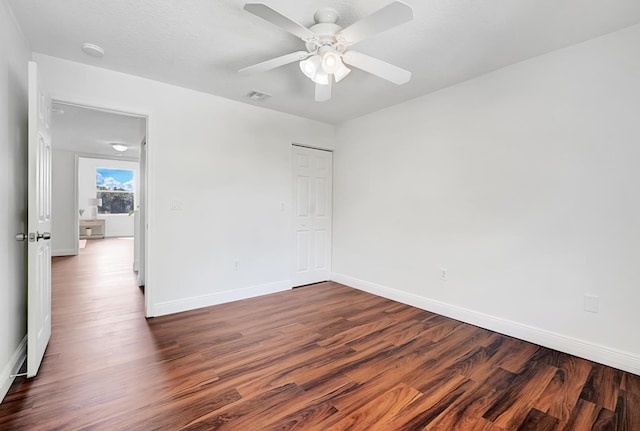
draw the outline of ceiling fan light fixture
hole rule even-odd
[[[306,51],[298,51],[284,55],[241,69],[241,73],[271,70],[297,61],[303,74],[316,84],[315,100],[319,102],[329,100],[331,96],[331,87],[334,82],[341,82],[352,70],[344,64],[352,66],[398,85],[406,83],[411,77],[411,72],[362,53],[350,50],[351,46],[367,38],[409,21],[413,19],[413,8],[402,1],[392,0],[389,4],[343,28],[338,25],[338,12],[331,8],[321,8],[314,15],[315,24],[308,27],[301,24],[263,3],[245,3],[244,10],[296,36],[303,41]]]
[[[320,68],[322,60],[319,55],[314,55],[307,59],[300,62],[300,68],[304,75],[313,80],[315,75],[316,75]]]
[[[315,83],[323,85],[329,85],[329,75],[323,70],[322,65],[322,57],[316,54],[309,58],[300,62],[300,68],[304,75],[311,79]]]
[[[341,66],[343,66],[342,60],[338,54],[332,51],[331,51],[324,54],[322,58],[322,68],[325,72],[329,74],[333,74],[340,69]]]
[[[351,71],[352,70],[348,68],[343,64],[341,62],[341,67],[339,67],[337,71],[333,73],[335,80],[336,83],[340,82],[340,81],[348,75]]]
[[[326,73],[322,68],[321,68],[317,70],[317,71],[311,80],[317,84],[324,85],[328,85],[331,77],[331,75]]]

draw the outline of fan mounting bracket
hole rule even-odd
[[[336,9],[328,7],[324,7],[317,10],[314,15],[314,20],[317,24],[326,23],[334,24],[338,22],[339,16],[338,12]]]

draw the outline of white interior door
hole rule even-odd
[[[51,333],[51,243],[50,239],[51,223],[51,102],[39,76],[36,62],[29,62],[29,94],[28,131],[29,135],[28,198],[28,269],[27,376],[32,377],[36,375],[42,361]]]
[[[297,286],[329,280],[331,268],[332,206],[332,152],[313,149],[293,145],[293,177],[294,239],[293,286]]]

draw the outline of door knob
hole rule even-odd
[[[38,241],[41,239],[46,240],[50,240],[51,238],[51,233],[47,232],[42,233],[38,232],[37,231],[37,235],[32,233],[31,234],[19,233],[15,235],[16,242],[17,241],[26,241],[28,238],[30,242]]]
[[[37,231],[37,235],[36,240],[39,241],[40,239],[47,240],[51,239],[51,233],[47,232],[42,233],[38,232]]]

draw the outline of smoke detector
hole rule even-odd
[[[104,55],[104,49],[101,47],[97,45],[89,43],[83,43],[81,46],[81,50],[86,54],[93,57],[98,58],[102,58]]]

